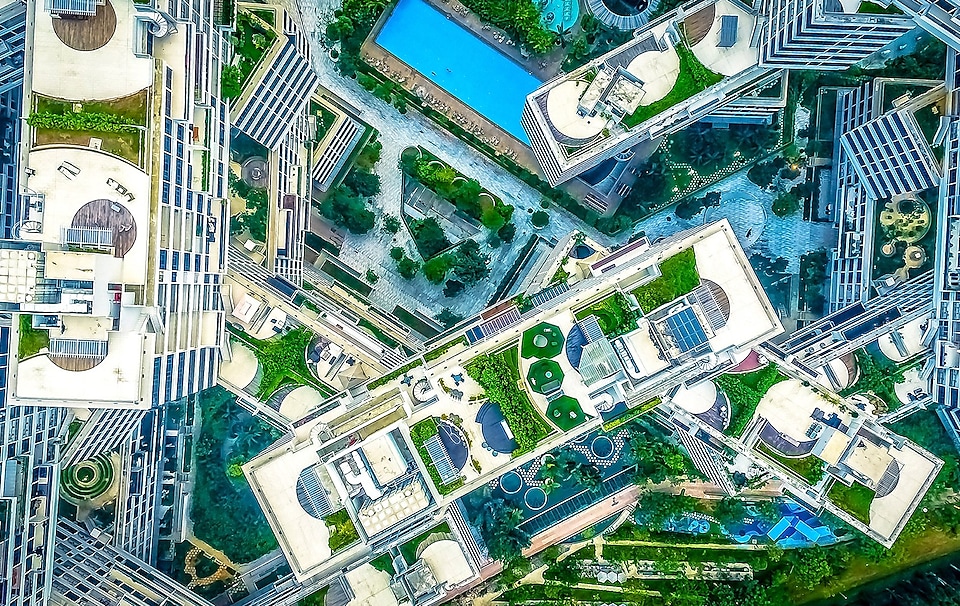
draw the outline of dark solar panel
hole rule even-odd
[[[689,351],[707,342],[706,335],[698,319],[692,309],[686,308],[668,317],[666,321],[668,328],[676,343],[678,348],[683,352]]]

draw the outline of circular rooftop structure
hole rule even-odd
[[[103,5],[97,6],[95,15],[87,18],[52,18],[53,30],[62,43],[71,48],[78,51],[92,51],[103,47],[110,41],[116,31],[117,21],[117,16],[110,0],[106,0]]]
[[[717,389],[715,384],[711,381],[704,381],[694,386],[689,388],[681,386],[675,395],[670,398],[673,402],[688,412],[695,415],[704,413],[708,411],[714,406],[717,396]]]
[[[643,95],[639,102],[640,106],[647,106],[666,97],[671,91],[675,85],[680,72],[680,57],[672,47],[664,51],[653,50],[642,53],[632,60],[627,68],[630,73],[642,76],[643,84]]]
[[[280,404],[280,413],[290,419],[298,419],[304,416],[304,414],[316,407],[325,399],[323,395],[315,389],[309,386],[299,386],[291,391],[285,396]]]
[[[116,473],[114,462],[110,454],[104,453],[66,468],[61,472],[61,495],[69,502],[76,504],[85,501],[96,501],[118,488],[117,483],[118,478]]]
[[[75,241],[71,243],[82,246],[95,246],[112,245],[114,252],[114,256],[120,258],[124,257],[134,245],[137,235],[137,227],[133,215],[126,206],[116,201],[105,199],[96,199],[85,204],[78,209],[71,222],[71,228],[76,230],[73,240],[83,240],[83,245]]]
[[[560,328],[550,323],[543,322],[523,332],[521,343],[521,357],[526,358],[534,358],[544,359],[556,357],[563,350],[564,338]]]
[[[253,157],[246,160],[241,167],[241,177],[245,183],[251,187],[258,188],[266,188],[269,184],[269,175],[267,162],[264,158],[258,157]]]
[[[580,99],[590,84],[584,80],[567,80],[557,85],[548,92],[546,102],[546,113],[552,125],[561,135],[580,141],[591,139],[602,132],[608,121],[600,115],[590,117],[580,115],[578,111]]]
[[[563,372],[559,364],[551,360],[540,360],[532,364],[527,374],[527,380],[534,392],[542,394],[550,394],[560,389],[564,376]]]

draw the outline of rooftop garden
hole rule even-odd
[[[579,403],[575,398],[564,395],[550,402],[547,408],[547,418],[556,425],[563,431],[568,431],[585,422],[587,418]]]
[[[676,81],[670,92],[663,98],[648,105],[639,107],[632,113],[623,118],[624,125],[628,128],[632,128],[685,100],[701,92],[723,80],[724,76],[711,71],[699,61],[683,41],[673,47],[679,58],[679,73]]]
[[[870,525],[870,506],[875,496],[875,492],[861,484],[854,482],[849,487],[837,480],[828,492],[829,499],[838,507],[851,515],[865,524]]]
[[[368,383],[367,387],[369,390],[373,390],[386,384],[400,377],[412,369],[417,367],[422,364],[421,360],[416,359]]]
[[[38,354],[41,350],[49,346],[49,331],[44,329],[34,329],[32,326],[32,315],[22,313],[19,317],[19,338],[17,354],[18,360],[22,360]]]
[[[496,232],[511,220],[515,207],[505,203],[491,192],[481,187],[478,181],[467,177],[422,147],[404,149],[401,158],[401,167],[406,174],[415,179],[444,199],[450,202],[464,215],[480,222],[491,231]]]
[[[548,359],[559,355],[563,348],[564,338],[559,328],[552,324],[543,322],[523,332],[521,343],[521,354],[523,358],[533,358]]]
[[[480,20],[505,30],[510,36],[531,51],[538,54],[545,53],[553,48],[555,34],[547,29],[542,25],[540,7],[534,0],[465,0],[463,4],[477,14]]]
[[[517,371],[513,370],[503,354],[478,356],[468,363],[465,368],[469,376],[483,388],[488,399],[498,404],[517,444],[517,450],[513,453],[515,456],[530,451],[544,438],[550,433],[550,428],[519,385],[515,378]]]
[[[445,484],[441,480],[440,476],[425,446],[425,441],[438,434],[437,420],[433,417],[429,417],[409,427],[411,439],[434,485],[441,495],[449,494],[464,485],[465,478],[461,476]]]
[[[302,385],[310,385],[325,394],[330,393],[330,388],[316,380],[307,366],[305,356],[306,349],[312,338],[312,333],[304,327],[289,331],[282,335],[265,340],[259,340],[238,329],[231,329],[232,334],[252,347],[259,362],[263,374],[257,396],[263,398],[270,396],[281,384],[290,382]]]
[[[194,489],[189,503],[194,535],[224,553],[235,563],[250,562],[277,548],[277,541],[256,499],[242,475],[231,473],[231,467],[240,465],[261,451],[280,436],[277,432],[239,407],[233,394],[220,387],[214,387],[200,393],[198,400],[201,416],[201,425],[195,448],[196,458]],[[237,528],[243,528],[243,532],[236,532]]]
[[[352,544],[359,539],[359,535],[346,509],[342,509],[323,518],[330,531],[328,544],[333,553],[341,551]]]
[[[825,462],[813,455],[809,455],[798,458],[787,457],[777,452],[762,442],[759,442],[756,447],[757,450],[775,461],[787,469],[791,471],[803,479],[811,485],[815,485],[822,480],[825,474]]]
[[[28,118],[28,124],[35,129],[36,145],[65,144],[88,146],[91,138],[101,139],[100,149],[139,165],[140,160],[142,127],[146,126],[147,102],[146,91],[122,98],[100,101],[71,101],[35,95],[35,108]]]
[[[235,54],[234,66],[239,70],[239,80],[243,86],[247,83],[251,75],[278,36],[275,32],[263,19],[249,11],[242,9],[238,13],[235,32],[232,36],[233,47]]]
[[[892,15],[902,15],[903,11],[891,3],[890,5],[885,7],[880,4],[868,1],[864,1],[860,3],[856,13],[865,14]]]
[[[534,392],[542,394],[547,394],[555,391],[559,388],[564,376],[559,364],[551,360],[540,360],[532,364],[527,374],[527,380]]]
[[[447,522],[442,523],[428,530],[400,546],[399,551],[408,565],[412,565],[417,560],[417,551],[420,545],[431,535],[436,533],[443,534],[449,534],[451,530]]]
[[[768,390],[775,384],[788,379],[786,375],[781,373],[776,365],[770,364],[763,368],[752,372],[741,374],[725,374],[715,378],[714,382],[729,397],[731,408],[731,420],[726,432],[738,438],[753,417],[759,403]]]
[[[895,385],[904,382],[904,370],[885,358],[882,354],[875,356],[863,349],[855,351],[858,374],[857,382],[851,386],[841,391],[839,395],[846,397],[858,393],[871,392],[885,402],[890,411],[901,404],[895,390]]]
[[[629,302],[624,294],[618,291],[612,294],[575,314],[575,318],[579,321],[585,319],[591,315],[595,315],[601,330],[609,339],[631,332],[637,328],[638,313],[632,309]]]
[[[700,279],[697,269],[694,249],[691,247],[661,262],[659,266],[661,276],[649,283],[634,289],[631,293],[636,299],[644,313],[648,313],[691,292],[700,284]]]

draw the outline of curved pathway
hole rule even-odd
[[[647,23],[649,19],[648,15],[660,3],[656,0],[652,0],[648,8],[637,14],[629,15],[620,15],[612,11],[600,0],[586,0],[590,11],[600,22],[609,27],[625,31],[631,31],[637,29]]]

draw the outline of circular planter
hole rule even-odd
[[[507,494],[515,494],[519,492],[523,485],[523,480],[516,472],[510,471],[503,475],[500,479],[500,487],[503,492]]]
[[[524,496],[524,503],[529,510],[534,511],[539,511],[545,507],[547,500],[546,492],[542,488],[534,487],[527,490]]]

